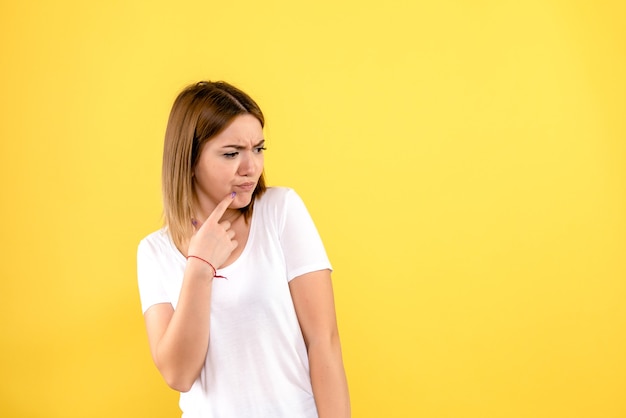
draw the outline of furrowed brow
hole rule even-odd
[[[222,147],[223,149],[230,148],[237,150],[242,150],[246,149],[246,147],[241,145],[226,145]],[[261,147],[265,144],[265,140],[263,139],[261,140],[251,148],[256,148]]]

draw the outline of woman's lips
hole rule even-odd
[[[244,183],[237,185],[235,185],[235,190],[238,191],[243,191],[247,192],[248,191],[252,191],[255,189],[256,183],[250,182],[246,182],[248,183]]]

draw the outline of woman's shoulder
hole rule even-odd
[[[153,232],[144,237],[139,243],[139,251],[146,251],[154,253],[162,253],[169,250],[171,247],[172,243],[166,227],[165,227]]]
[[[280,186],[273,186],[267,188],[265,192],[261,197],[261,199],[274,200],[279,200],[284,199],[285,196],[291,193],[296,193],[292,188]]]
[[[255,204],[255,206],[271,208],[282,208],[290,204],[291,201],[300,199],[300,198],[294,189],[287,187],[273,186],[267,188],[264,194],[259,198]]]

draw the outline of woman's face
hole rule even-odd
[[[238,116],[219,134],[205,143],[201,149],[197,164],[194,170],[194,190],[203,215],[208,216],[219,202],[232,192],[236,192],[236,196],[229,208],[234,209],[243,208],[251,202],[252,194],[263,171],[264,163],[264,141],[262,127],[258,119],[248,113]]]

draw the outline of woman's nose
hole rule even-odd
[[[248,152],[242,152],[239,168],[239,174],[243,176],[246,175],[251,175],[255,172],[257,164],[255,157],[252,153]]]

